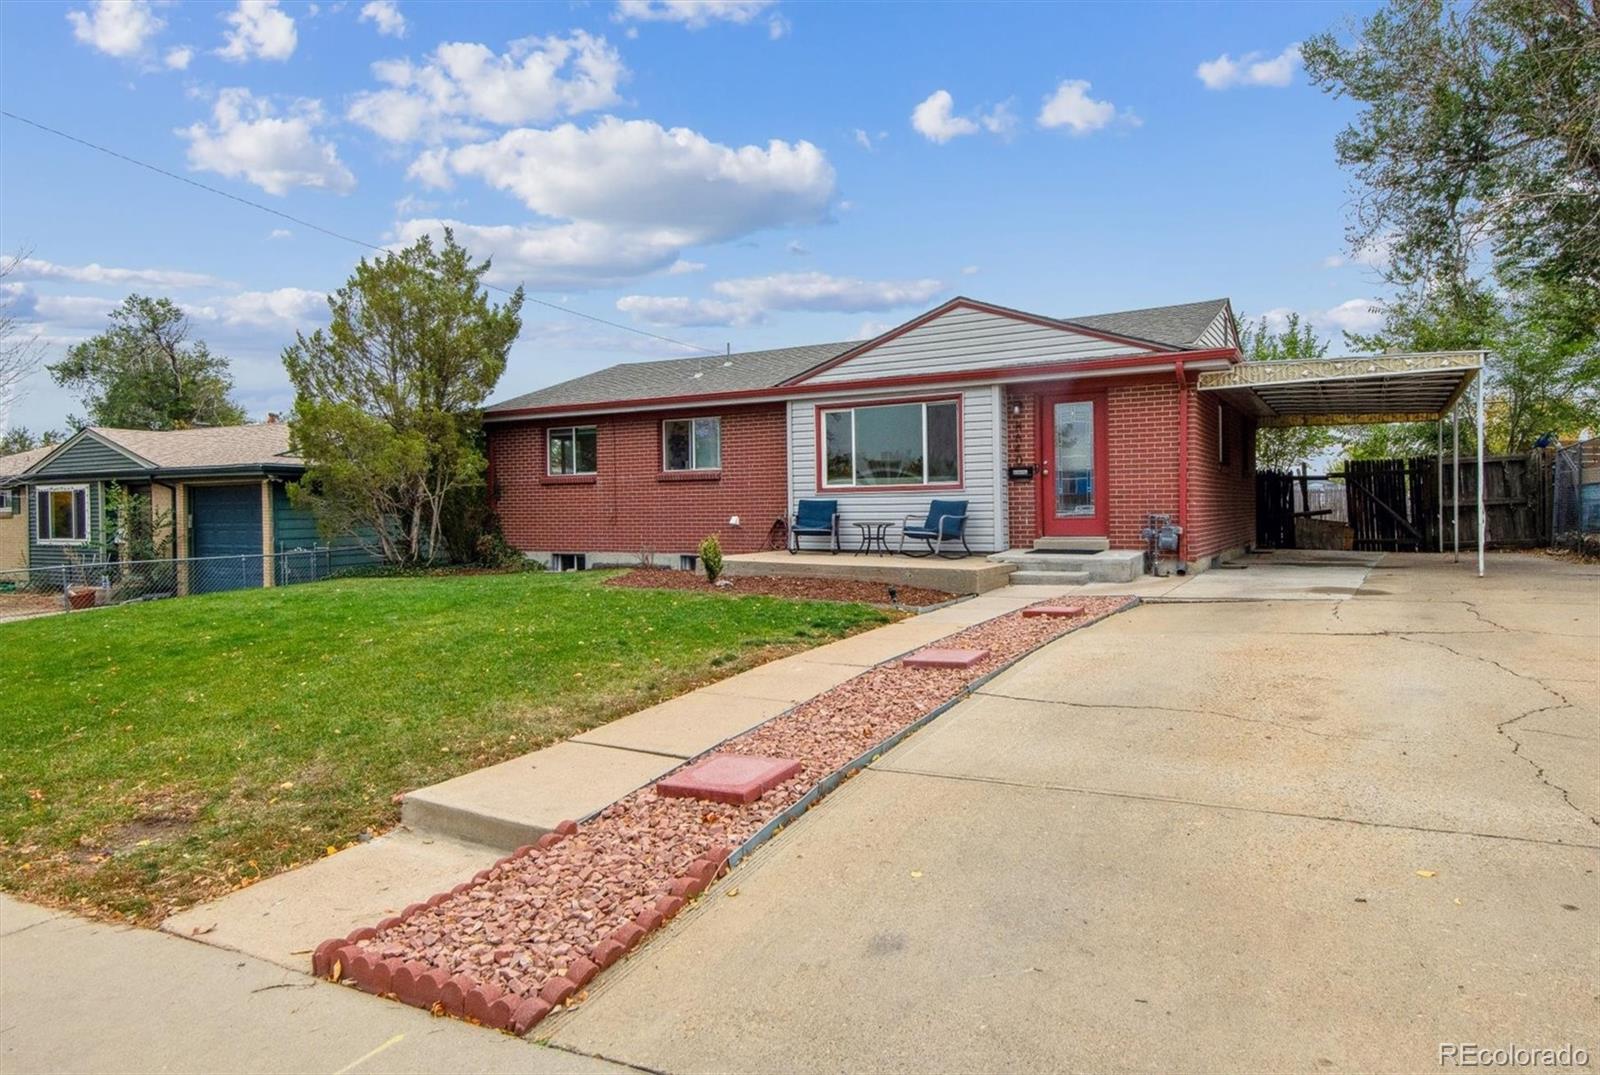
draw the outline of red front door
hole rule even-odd
[[[1108,536],[1107,504],[1107,445],[1105,431],[1105,398],[1103,393],[1073,393],[1040,398],[1041,423],[1040,514],[1043,534],[1053,536]]]

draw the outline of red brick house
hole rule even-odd
[[[1139,549],[1147,513],[1172,514],[1184,528],[1182,556],[1198,569],[1254,540],[1254,420],[1193,391],[1198,374],[1240,362],[1236,324],[1227,299],[1061,320],[958,297],[872,340],[620,365],[492,405],[487,411],[491,491],[510,544],[557,567],[635,562],[644,550],[673,566],[713,532],[730,553],[763,549],[773,522],[788,516],[799,498],[837,498],[842,520],[892,520],[925,511],[934,496],[968,500],[967,538],[975,551],[1025,550],[1044,538],[1057,547]]]

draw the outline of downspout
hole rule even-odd
[[[1175,361],[1175,373],[1178,383],[1178,479],[1177,522],[1181,529],[1178,557],[1180,567],[1185,567],[1187,560],[1187,549],[1189,545],[1188,520],[1189,458],[1189,420],[1190,394],[1186,376],[1184,359],[1180,358]]]

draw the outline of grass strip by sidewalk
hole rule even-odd
[[[605,587],[606,572],[338,580],[284,589],[217,594],[0,625],[0,651],[9,697],[0,744],[0,889],[32,900],[145,923],[317,856],[397,821],[396,793],[515,756],[764,661],[889,621],[892,614],[860,605]]]

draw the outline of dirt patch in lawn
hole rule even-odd
[[[759,595],[808,600],[859,602],[907,607],[926,607],[950,601],[957,595],[945,591],[908,585],[893,585],[879,582],[787,576],[726,576],[717,584],[710,583],[699,573],[656,568],[630,570],[609,580],[607,585],[630,588],[674,590],[735,595]]]

